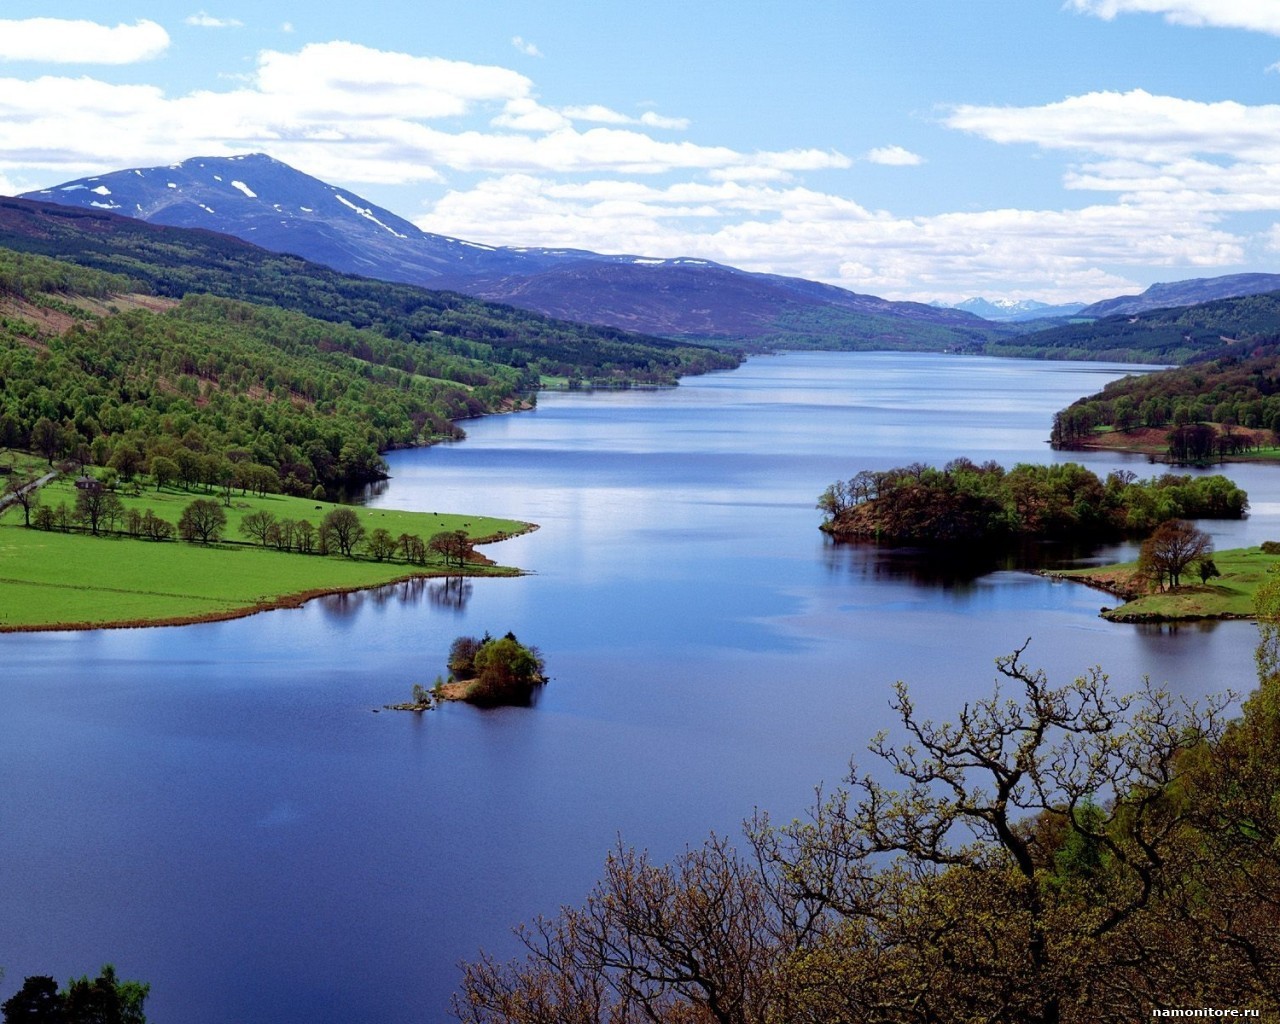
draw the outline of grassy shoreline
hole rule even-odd
[[[0,632],[129,628],[223,621],[274,609],[297,607],[317,597],[364,590],[420,578],[521,575],[521,570],[484,561],[457,568],[434,558],[423,566],[402,561],[300,554],[237,540],[239,523],[251,512],[266,509],[281,517],[318,519],[337,505],[272,494],[262,497],[234,496],[224,542],[207,546],[177,541],[157,542],[133,538],[24,528],[22,510],[14,506],[0,512]],[[354,507],[366,527],[420,535],[425,539],[438,532],[464,530],[473,543],[493,542],[537,529],[533,524],[488,517]],[[153,509],[157,515],[176,522],[182,507],[201,494],[166,488],[123,497],[126,506]],[[41,489],[42,503],[74,502],[74,486],[61,479]]]
[[[1050,578],[1082,583],[1121,599],[1124,603],[1116,607],[1102,607],[1100,617],[1112,622],[1136,623],[1188,622],[1209,620],[1255,619],[1254,599],[1258,586],[1274,577],[1272,570],[1280,564],[1280,555],[1269,555],[1256,548],[1225,549],[1211,556],[1222,575],[1208,583],[1190,582],[1168,591],[1150,593],[1138,578],[1136,561],[1108,566],[1068,570],[1042,570],[1037,574]]]

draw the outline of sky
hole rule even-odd
[[[1280,269],[1280,0],[645,0],[386,0],[357,6],[296,0],[119,0],[109,5],[71,0],[0,0],[0,195],[47,187],[84,175],[259,151],[363,196],[430,231],[488,244],[585,248],[600,252],[711,259],[745,269],[799,276],[893,299],[954,302],[973,297],[1086,302],[1142,290],[1153,282]]]

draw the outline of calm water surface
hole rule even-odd
[[[543,396],[536,412],[469,423],[467,442],[391,456],[393,480],[369,507],[464,510],[536,521],[542,529],[489,550],[532,575],[449,587],[433,582],[328,600],[235,622],[169,629],[0,636],[0,1000],[31,973],[80,974],[113,960],[122,974],[152,982],[151,1019],[163,1022],[410,1022],[443,1020],[460,959],[484,948],[511,953],[510,925],[582,898],[618,835],[664,859],[712,830],[731,831],[758,805],[786,818],[805,809],[818,782],[836,783],[876,730],[893,725],[887,704],[894,679],[906,679],[924,712],[940,716],[991,687],[994,658],[1033,638],[1028,658],[1061,679],[1102,663],[1123,688],[1147,674],[1188,695],[1250,684],[1254,627],[1240,622],[1170,630],[1108,625],[1095,616],[1107,596],[1001,568],[952,574],[928,559],[831,545],[818,533],[814,499],[832,479],[918,460],[1063,461],[1044,443],[1053,411],[1126,371],[1124,367],[884,354],[798,354],[766,358],[665,391]],[[513,630],[544,650],[553,679],[533,709],[446,708],[424,716],[372,712],[440,673],[451,638]],[[1280,536],[1280,469],[1238,466],[1229,471],[1250,493],[1255,514],[1244,523],[1212,524],[1220,548]],[[1149,472],[1141,458],[1076,455],[1100,474],[1118,466]]]

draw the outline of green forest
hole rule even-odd
[[[1044,358],[1175,364],[1275,342],[1280,338],[1280,293],[1265,293],[1137,314],[1112,316],[1089,322],[1066,325],[987,343],[985,354]]]
[[[1099,539],[1144,534],[1167,520],[1197,518],[1241,518],[1248,507],[1247,495],[1225,476],[1166,475],[1142,481],[1129,471],[1113,471],[1104,480],[1075,462],[1049,465],[1020,464],[1007,471],[995,462],[978,463],[959,457],[940,469],[919,463],[882,472],[863,471],[848,480],[831,484],[817,501],[826,516],[821,528],[837,539],[864,539],[935,544],[975,541],[996,542],[1018,538]]]
[[[1223,454],[1254,440],[1235,433],[1235,428],[1268,431],[1273,437],[1280,428],[1280,342],[1272,341],[1182,367],[1122,378],[1093,395],[1082,398],[1055,415],[1051,441],[1064,448],[1088,439],[1099,427],[1128,432],[1136,427],[1177,428],[1217,424],[1211,440],[1215,450],[1205,454]]]
[[[345,313],[365,320],[376,299],[359,292],[360,278],[353,306],[346,308],[335,294],[327,318],[193,291],[181,299],[142,309],[136,300],[159,282],[0,248],[0,446],[37,450],[51,465],[60,460],[112,468],[127,482],[161,457],[179,467],[168,473],[186,485],[266,474],[268,490],[330,497],[385,474],[382,451],[464,436],[457,420],[529,404],[544,373],[566,374],[568,380],[610,384],[667,381],[697,368],[678,346],[652,349],[633,341],[609,341],[586,327],[561,335],[545,319],[526,337],[514,318],[484,342],[468,340],[494,326],[483,320],[449,319],[447,295],[431,321],[423,307],[404,314],[418,326],[395,331],[386,321],[363,328],[336,321]],[[711,365],[732,365],[737,357],[708,352]],[[307,278],[288,285],[306,291]]]
[[[295,311],[321,321],[366,328],[396,341],[424,343],[439,351],[522,370],[526,383],[536,386],[542,377],[565,378],[596,387],[641,383],[672,384],[682,375],[738,365],[737,354],[613,329],[568,322],[452,293],[384,282],[336,272],[293,256],[271,253],[231,237],[198,230],[156,226],[141,221],[26,201],[0,199],[0,247],[40,255],[129,278],[133,290],[175,299],[197,292]]]

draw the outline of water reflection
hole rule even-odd
[[[830,573],[845,573],[866,581],[904,581],[923,588],[965,594],[981,579],[998,572],[1031,572],[1106,564],[1117,561],[1117,547],[1078,543],[1034,541],[993,545],[967,544],[962,547],[895,546],[863,540],[835,540],[827,537],[823,548],[823,563]]]
[[[464,577],[446,577],[432,581],[427,589],[428,597],[433,607],[458,613],[465,610],[473,592],[472,581]]]
[[[414,577],[369,589],[328,594],[315,599],[327,619],[334,622],[345,622],[357,618],[365,608],[383,609],[393,604],[409,608],[422,605],[424,601],[433,609],[460,614],[465,611],[474,591],[472,580],[464,577],[448,576],[444,577]]]

